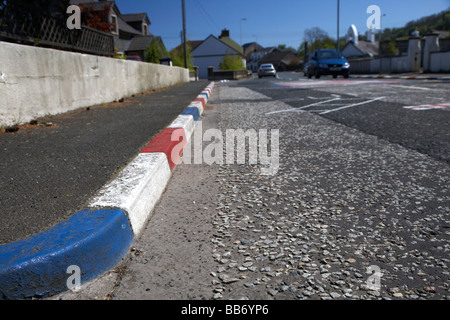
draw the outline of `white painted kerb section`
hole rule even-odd
[[[194,119],[192,115],[181,115],[176,118],[168,128],[183,128],[185,133],[187,142],[189,142],[195,127],[195,123]]]
[[[127,213],[133,231],[135,236],[139,236],[149,217],[160,197],[164,191],[171,176],[171,172],[167,157],[164,153],[153,153],[149,154],[140,154],[110,183],[104,187],[92,201],[89,206],[91,208],[113,208],[122,210]]]
[[[202,115],[203,115],[204,111],[203,104],[199,101],[194,101],[196,102],[192,102],[188,107],[193,107],[198,109],[199,110],[199,114]]]

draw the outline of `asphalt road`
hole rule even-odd
[[[386,140],[418,151],[449,163],[450,157],[450,81],[429,81],[407,80],[373,79],[364,80],[360,79],[345,80],[341,78],[336,80],[331,77],[323,77],[319,80],[308,80],[299,73],[279,73],[278,79],[268,79],[247,81],[243,86],[284,102],[294,108],[319,114],[340,123]],[[445,104],[447,108],[428,110],[419,110],[408,109],[404,107],[427,105],[438,105]]]
[[[387,82],[342,82],[327,79],[323,82],[310,82],[293,73],[280,74],[281,79],[254,79],[217,85],[202,118],[202,130],[213,129],[224,134],[230,129],[279,130],[279,170],[273,175],[261,175],[263,164],[181,164],[175,170],[172,178],[145,231],[130,254],[118,268],[75,293],[67,292],[54,299],[173,300],[264,300],[399,299],[416,300],[449,299],[448,266],[450,207],[448,187],[450,179],[449,165],[441,148],[433,154],[428,147],[421,153],[415,148],[401,146],[404,136],[391,129],[389,133],[400,143],[363,131],[362,120],[355,120],[360,127],[347,125],[339,114],[356,112],[355,119],[369,115],[380,124],[388,121],[386,112],[401,113],[407,98],[420,103],[428,98],[419,95],[413,97],[400,90],[411,91],[411,86],[435,89],[432,99],[447,98],[447,84],[432,82],[401,82],[394,88]],[[435,125],[435,140],[445,145],[446,128]],[[407,131],[413,133],[415,126],[406,115],[402,122]],[[190,301],[169,310],[170,314],[179,315]],[[447,110],[432,110],[435,119],[448,117]],[[422,126],[428,125],[425,112],[421,117],[411,116]],[[277,314],[276,306],[269,305],[269,313]],[[387,87],[398,92],[388,97]],[[288,306],[294,311],[303,306],[294,304]],[[207,142],[203,147],[210,150]]]
[[[48,229],[66,220],[80,210],[84,210],[90,198],[121,170],[157,134],[174,120],[197,96],[204,88],[207,82],[202,81],[169,88],[158,92],[137,95],[121,102],[96,106],[61,115],[39,120],[38,125],[22,127],[17,133],[0,134],[0,245],[24,239]]]

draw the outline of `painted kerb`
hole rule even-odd
[[[179,133],[180,138],[188,142],[197,122],[192,113],[183,114],[176,118],[169,127],[164,130],[158,139],[153,139],[129,165],[121,171],[115,179],[100,190],[94,197],[89,205],[90,208],[76,214],[70,219],[47,231],[25,240],[0,247],[0,300],[17,300],[38,297],[48,297],[67,290],[78,290],[81,286],[115,267],[126,256],[135,240],[139,237],[166,187],[179,160],[172,157],[174,147],[180,146],[172,140],[173,131]],[[193,102],[185,110],[196,110],[195,114],[201,116],[215,84],[211,83],[197,98],[200,102]],[[183,150],[179,149],[179,157]]]

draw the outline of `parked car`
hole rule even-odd
[[[276,77],[276,71],[273,65],[274,64],[263,64],[259,67],[258,74],[259,78],[261,78],[264,76],[271,76]]]
[[[142,60],[140,56],[127,56],[126,60],[128,60],[142,62]]]
[[[322,49],[314,51],[308,63],[308,66],[306,71],[306,75],[310,78],[313,76],[318,79],[323,75],[332,75],[335,79],[340,75],[344,76],[344,78],[348,78],[350,73],[349,71],[350,65],[347,60],[340,51],[332,49]]]

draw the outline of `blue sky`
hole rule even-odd
[[[319,27],[327,32],[331,37],[336,38],[337,34],[337,0],[185,0],[186,4],[187,34],[190,40],[203,40],[211,34],[218,36],[223,28],[228,28],[232,37],[236,42],[241,43],[241,23],[242,25],[242,43],[257,42],[263,46],[276,46],[282,43],[297,49],[303,40],[304,30],[308,28]],[[385,16],[382,21],[382,28],[402,27],[408,22],[450,8],[450,0],[340,0],[340,31],[341,37],[346,33],[351,24],[355,24],[360,34],[364,34],[367,30],[366,22],[370,15],[365,12],[370,5],[378,5]],[[115,0],[122,13],[130,13],[147,12],[151,21],[150,32],[155,35],[161,36],[166,46],[170,50],[181,43],[182,17],[181,0]],[[242,22],[243,17],[248,20]]]

